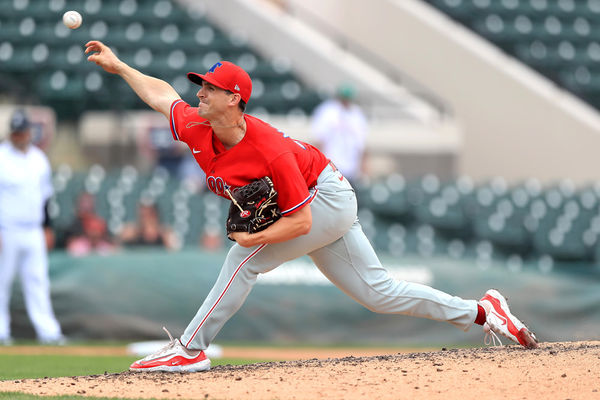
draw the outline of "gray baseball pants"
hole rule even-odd
[[[227,321],[242,305],[256,281],[258,274],[267,272],[288,261],[308,254],[323,274],[342,291],[369,310],[379,313],[402,314],[448,322],[466,331],[472,326],[477,315],[477,302],[456,297],[424,285],[392,279],[380,262],[357,219],[357,205],[354,191],[346,179],[329,165],[321,172],[314,190],[318,192],[311,203],[312,227],[309,233],[285,242],[245,248],[236,244],[230,249],[214,286],[181,337],[182,344],[190,349],[205,349]]]

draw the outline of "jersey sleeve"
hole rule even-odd
[[[181,99],[177,99],[171,104],[169,121],[171,133],[172,133],[174,140],[185,142],[188,143],[190,128],[195,125],[190,122],[200,123],[205,120],[197,115],[197,108],[191,106]]]
[[[271,164],[271,173],[274,187],[278,194],[278,205],[281,211],[282,215],[289,215],[299,210],[312,200],[312,194],[310,193],[305,180],[296,162],[294,154],[290,152],[277,157]]]

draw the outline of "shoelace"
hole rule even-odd
[[[488,323],[489,331],[486,332],[486,335],[484,339],[484,344],[487,346],[495,346],[493,347],[499,346],[497,347],[503,346],[503,345],[500,339],[496,333],[492,330],[491,325],[490,327]]]
[[[175,339],[173,337],[167,329],[163,325],[162,329],[166,332],[169,337],[169,343],[164,346],[159,350],[156,352],[145,357],[144,359],[153,359],[161,356],[171,350],[176,343]]]
[[[175,340],[171,334],[170,333],[164,325],[162,328],[165,331],[169,337],[170,344],[175,341]]]

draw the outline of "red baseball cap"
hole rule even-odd
[[[205,75],[192,72],[187,73],[188,80],[201,86],[203,81],[210,83],[222,89],[230,91],[234,93],[239,93],[243,101],[247,103],[250,97],[252,89],[252,84],[251,79],[247,72],[240,67],[228,61],[220,61],[213,65]]]

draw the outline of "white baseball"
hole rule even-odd
[[[63,20],[64,25],[71,29],[75,29],[79,27],[82,23],[82,17],[80,13],[76,11],[71,10],[64,13],[62,18]]]

